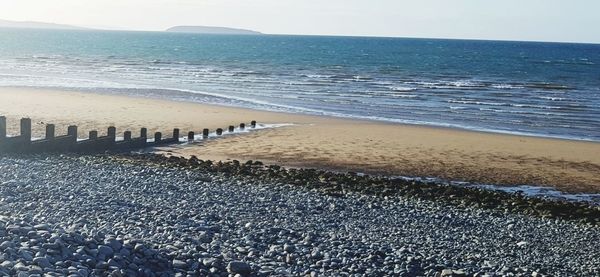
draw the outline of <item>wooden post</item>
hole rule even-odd
[[[192,131],[191,131],[189,132],[188,133],[188,141],[194,141],[195,135],[196,134]]]
[[[95,131],[90,131],[89,134],[89,140],[96,140],[98,137],[98,132],[94,130]]]
[[[253,120],[252,122],[251,120],[251,126],[252,128],[256,128],[256,126],[257,122]]]
[[[203,129],[203,138],[208,138],[209,134],[210,130],[209,132],[209,129]]]
[[[245,130],[245,123],[240,123],[239,128],[240,126],[240,130],[243,130],[241,131]]]
[[[216,130],[216,134],[219,136],[222,135],[223,131],[223,129],[219,128]]]
[[[228,131],[231,132],[229,133],[234,132],[234,128],[236,127],[232,126],[229,126]]]
[[[77,128],[78,130],[77,126],[73,125],[72,125],[68,127],[67,135],[71,137],[71,141],[74,142],[78,141],[77,140],[77,135],[78,133]]]
[[[55,125],[53,124],[47,124],[46,127],[46,134],[45,138],[48,140],[54,139],[55,135]]]
[[[20,124],[21,137],[24,141],[29,142],[31,141],[31,119],[27,118],[22,118]]]
[[[161,142],[162,138],[162,133],[160,132],[156,132],[154,137],[155,139],[155,143],[157,143]]]
[[[116,128],[112,126],[111,126],[108,128],[107,135],[109,138],[112,138],[112,141],[115,141],[116,137]]]
[[[0,139],[2,139],[6,138],[6,117],[4,116],[0,116]]]
[[[141,128],[140,133],[140,138],[147,138],[147,128]]]
[[[124,134],[124,141],[131,141],[132,137],[132,135],[131,131],[125,131]]]
[[[173,138],[175,139],[179,139],[180,137],[180,130],[177,128],[176,127],[173,131]]]

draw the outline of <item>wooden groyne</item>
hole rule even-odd
[[[128,151],[152,147],[189,142],[193,142],[196,138],[195,134],[192,130],[187,133],[187,137],[181,138],[179,128],[174,128],[171,136],[165,138],[161,132],[156,132],[152,138],[148,138],[148,132],[147,128],[141,128],[139,137],[132,137],[132,131],[124,131],[122,139],[117,139],[116,128],[112,126],[107,128],[107,136],[98,136],[98,131],[94,130],[90,131],[87,139],[78,140],[78,127],[74,125],[68,127],[66,135],[55,136],[55,124],[47,124],[44,138],[32,140],[32,128],[31,119],[23,117],[20,121],[20,134],[17,136],[7,136],[7,130],[6,117],[0,115],[0,154],[5,153],[41,153],[54,152],[97,153],[111,151]],[[202,139],[208,138],[210,133],[210,129],[203,129],[202,134]],[[216,135],[219,136],[223,134],[223,129],[220,128],[216,130]],[[245,123],[241,123],[239,129],[244,131],[245,127]],[[256,121],[252,121],[250,127],[256,128]],[[228,131],[233,132],[234,128],[231,125]]]

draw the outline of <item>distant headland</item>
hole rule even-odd
[[[89,30],[89,28],[82,27],[63,24],[47,23],[43,22],[27,21],[14,21],[4,20],[0,19],[0,27],[7,28],[18,28],[41,29],[45,29],[68,30]]]
[[[170,32],[191,33],[212,34],[226,34],[247,35],[261,35],[262,33],[256,31],[244,29],[230,28],[224,27],[202,26],[177,26],[169,28],[165,31]]]

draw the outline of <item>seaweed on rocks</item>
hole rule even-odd
[[[286,168],[275,165],[265,165],[259,161],[248,161],[243,163],[236,160],[225,162],[217,162],[199,159],[195,156],[188,158],[149,153],[130,153],[119,156],[133,161],[150,163],[162,166],[173,166],[191,169],[196,169],[233,176],[246,176],[273,183],[282,183],[299,186],[318,191],[333,196],[341,196],[351,192],[379,196],[400,195],[434,201],[441,201],[461,207],[473,207],[497,210],[503,212],[511,212],[540,217],[573,220],[594,225],[600,225],[600,206],[595,206],[588,203],[553,199],[545,199],[526,196],[520,193],[511,193],[474,187],[464,187],[409,180],[387,178],[380,176],[360,175],[353,172],[341,173],[314,169],[294,168]]]

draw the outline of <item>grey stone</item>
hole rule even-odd
[[[238,261],[233,261],[228,263],[227,268],[228,272],[234,274],[248,275],[251,274],[252,270],[251,266],[248,264],[244,262]]]
[[[51,266],[50,262],[49,261],[46,257],[37,257],[33,259],[33,262],[43,268],[46,268]]]
[[[187,268],[187,263],[184,261],[179,260],[175,259],[172,263],[174,268],[177,268],[182,269]]]
[[[98,254],[103,256],[108,257],[112,256],[114,252],[112,248],[104,245],[100,245],[99,247],[98,245]]]

